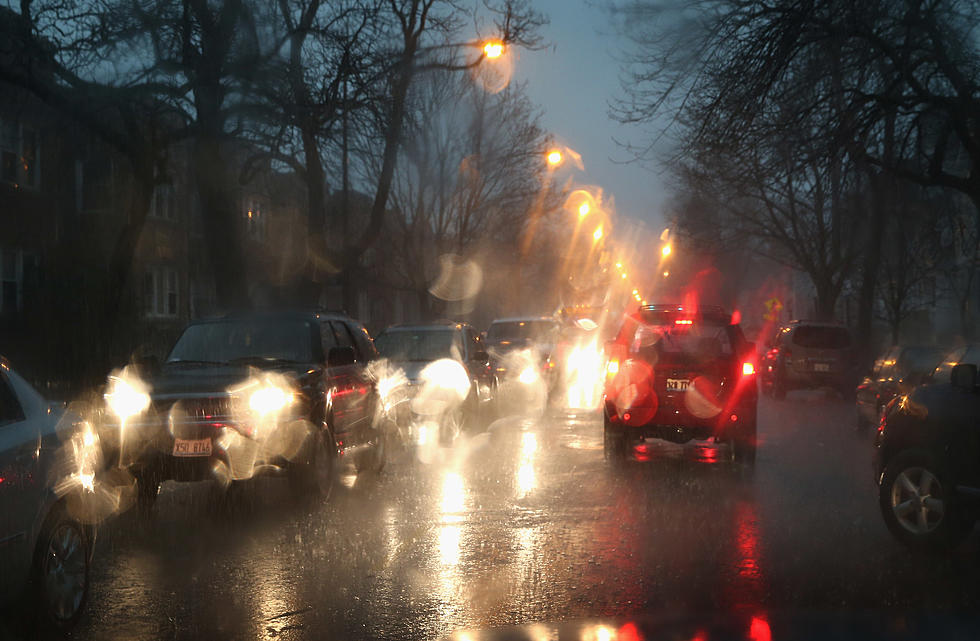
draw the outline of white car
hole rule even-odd
[[[86,493],[94,497],[95,474],[101,451],[94,432],[81,429],[83,423],[72,418],[63,407],[48,402],[27,382],[10,368],[7,362],[0,357],[0,596],[5,602],[26,594],[34,625],[64,629],[71,626],[82,612],[87,599],[95,529],[86,515]]]

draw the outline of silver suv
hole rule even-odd
[[[779,328],[769,343],[763,361],[763,389],[777,399],[783,399],[789,390],[833,387],[846,397],[852,395],[856,385],[852,337],[847,327],[837,323],[795,320]]]

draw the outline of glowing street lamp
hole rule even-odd
[[[662,248],[661,252],[663,257],[665,258],[669,256],[672,252],[672,248],[670,244],[665,244]]]
[[[504,46],[502,42],[494,40],[486,43],[483,48],[484,55],[489,59],[497,59],[503,54]]]
[[[563,157],[561,151],[557,150],[552,150],[547,155],[547,161],[550,166],[556,167],[562,163]]]
[[[594,241],[598,242],[603,236],[603,230],[602,226],[600,226],[595,229],[593,236]]]
[[[583,218],[589,214],[591,210],[590,206],[587,202],[583,202],[578,209],[579,217]]]

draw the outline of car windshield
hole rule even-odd
[[[839,327],[813,326],[798,326],[793,336],[793,343],[798,346],[806,348],[827,349],[845,349],[851,346],[850,332],[845,328]]]
[[[459,359],[461,355],[461,346],[458,339],[458,333],[449,329],[423,329],[419,330],[395,330],[384,332],[375,338],[375,346],[381,356],[393,361],[433,361],[444,358],[452,358]]]
[[[12,384],[0,401],[0,641],[62,637],[81,640],[572,639],[583,641],[906,637],[931,640],[975,616],[978,629],[953,637],[980,640],[980,387],[971,395],[968,363],[980,361],[980,0],[0,0],[0,381]],[[24,392],[10,366],[44,401]]]
[[[537,343],[551,343],[554,339],[557,325],[554,321],[534,320],[518,321],[495,322],[491,324],[487,334],[488,341],[495,343],[506,341],[529,341]]]
[[[904,374],[909,373],[930,373],[935,369],[942,359],[944,353],[941,348],[935,347],[911,347],[903,350],[898,361],[898,370]]]
[[[203,323],[189,326],[174,346],[166,361],[171,363],[186,362],[225,363],[253,359],[277,360],[301,363],[311,363],[314,359],[312,345],[312,328],[309,322],[298,320],[229,320]]]

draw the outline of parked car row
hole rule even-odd
[[[260,311],[190,322],[163,361],[147,355],[109,376],[95,403],[79,414],[62,404],[49,403],[0,358],[0,565],[0,598],[28,594],[43,626],[67,628],[77,619],[85,604],[97,524],[110,513],[135,503],[140,517],[150,517],[162,483],[212,480],[227,491],[256,476],[285,476],[296,496],[324,499],[332,494],[341,464],[351,464],[359,471],[381,471],[396,440],[418,446],[420,433],[434,424],[441,444],[451,443],[462,430],[491,415],[499,383],[511,376],[526,377],[526,371],[507,371],[520,352],[540,381],[549,381],[558,323],[549,317],[508,318],[493,322],[485,336],[467,323],[443,322],[388,327],[373,340],[362,324],[344,314],[320,311]]]

